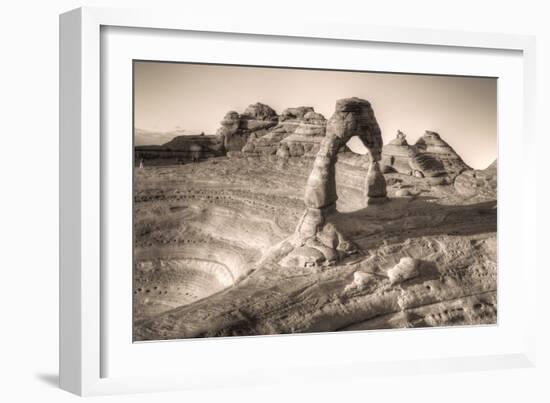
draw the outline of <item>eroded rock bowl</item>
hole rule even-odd
[[[137,262],[134,274],[134,313],[136,319],[146,318],[180,306],[189,304],[217,293],[231,286],[235,283],[234,273],[224,263],[208,260],[192,258],[179,258],[175,259],[161,259]]]

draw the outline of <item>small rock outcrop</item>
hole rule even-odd
[[[410,257],[402,257],[398,264],[397,264],[387,272],[391,284],[396,284],[416,277],[420,274],[418,269],[419,261]]]
[[[497,162],[496,160],[484,170],[468,170],[463,172],[455,178],[454,185],[456,191],[463,196],[470,197],[479,197],[485,199],[496,199],[497,195]]]
[[[353,272],[353,278],[352,282],[345,286],[344,292],[356,291],[365,289],[373,280],[373,275],[365,272],[359,271]]]
[[[346,256],[357,252],[357,248],[343,236],[334,225],[328,222],[328,218],[336,209],[337,194],[336,189],[335,167],[338,151],[343,148],[351,137],[357,136],[368,149],[372,163],[365,181],[365,197],[386,197],[385,181],[378,167],[378,162],[381,156],[382,142],[381,132],[369,101],[357,98],[349,98],[337,101],[335,112],[327,124],[326,134],[322,139],[305,189],[304,200],[306,209],[296,228],[294,235],[287,241],[293,248],[291,252],[279,262],[284,266],[290,266],[308,261],[307,265],[333,264]],[[317,252],[313,253],[312,248],[321,252],[325,260],[319,261]]]

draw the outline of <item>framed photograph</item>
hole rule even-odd
[[[534,325],[525,312],[533,312],[535,283],[534,201],[520,189],[535,185],[520,172],[533,151],[534,38],[525,36],[373,27],[311,21],[285,27],[266,21],[209,21],[149,11],[84,8],[60,16],[60,189],[60,383],[65,390],[84,395],[257,384],[305,379],[330,381],[351,376],[525,367],[534,365]]]

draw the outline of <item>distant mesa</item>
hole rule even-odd
[[[161,145],[135,145],[135,161],[145,160],[145,165],[157,165],[179,163],[183,163],[193,161],[198,161],[202,159],[224,156],[225,152],[222,139],[218,136],[214,135],[207,135],[202,133],[190,135],[180,135]]]

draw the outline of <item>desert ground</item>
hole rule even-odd
[[[224,130],[240,118],[231,131],[238,144],[225,152],[190,156],[184,163],[173,161],[136,163],[134,183],[134,341],[223,336],[237,336],[462,325],[495,324],[497,317],[497,221],[496,162],[483,171],[468,168],[438,133],[427,132],[422,141],[409,147],[402,132],[388,145],[369,143],[370,148],[380,147],[380,158],[357,154],[342,146],[334,150],[335,208],[313,207],[307,193],[315,184],[315,167],[330,131],[339,132],[328,122],[320,117],[294,110],[276,117],[252,104],[253,110],[221,122]],[[310,237],[297,236],[311,211],[321,212],[323,222]],[[378,189],[383,184],[383,193],[368,197],[368,183]],[[226,131],[219,135],[227,150],[233,147]],[[292,136],[298,136],[293,143],[281,144]],[[267,125],[253,125],[249,122],[271,122]],[[356,112],[345,111],[344,120]],[[367,178],[377,174],[375,184]],[[313,147],[307,146],[315,138]]]

